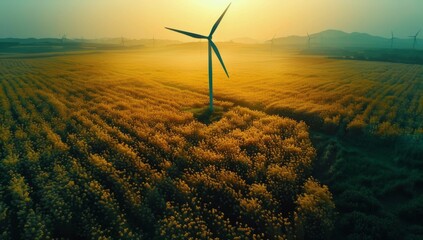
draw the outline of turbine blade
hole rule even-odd
[[[216,22],[212,28],[210,33],[209,36],[212,36],[216,30],[220,23],[227,11],[231,4],[231,2],[228,6],[217,21]]]
[[[207,37],[202,35],[197,34],[185,31],[175,29],[171,28],[165,27],[166,29],[180,33],[194,38],[205,39],[207,39]]]
[[[222,58],[216,45],[211,41],[209,41],[209,42],[218,58],[228,78],[229,78],[229,75],[226,68]]]
[[[415,37],[417,37],[421,31],[420,29],[416,34]]]

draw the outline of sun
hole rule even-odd
[[[203,2],[207,2],[208,5],[213,6],[221,6],[230,4],[233,1],[229,0],[207,0],[209,1],[205,1]]]
[[[202,0],[204,1],[199,1],[196,3],[204,7],[211,9],[218,9],[223,8],[230,4],[234,2],[233,0]]]

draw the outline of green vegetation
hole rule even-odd
[[[421,211],[423,174],[421,170],[421,157],[408,155],[406,151],[396,150],[389,145],[380,145],[365,143],[356,143],[355,140],[329,138],[323,134],[312,133],[314,146],[316,146],[318,154],[313,173],[316,177],[329,186],[334,198],[338,215],[335,228],[334,239],[340,238],[353,239],[419,239],[422,233],[423,225],[417,219]]]
[[[375,61],[386,62],[398,63],[415,64],[423,65],[423,50],[403,49],[372,49],[350,48],[317,48],[313,49],[303,50],[303,54],[308,54],[329,56],[332,58],[346,60]]]

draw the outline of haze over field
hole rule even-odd
[[[172,39],[186,41],[191,40],[166,31],[163,27],[170,25],[195,32],[206,34],[222,10],[230,1],[224,0],[186,0],[182,1],[164,0],[128,0],[124,1],[106,0],[94,0],[86,1],[82,0],[68,1],[44,0],[35,1],[29,0],[1,0],[0,5],[0,38],[9,37],[18,37],[22,38],[33,37],[57,37],[67,34],[69,38],[96,38],[124,36],[130,38],[151,38]],[[232,0],[233,7],[215,37],[216,41],[225,41],[242,37],[246,37],[261,40],[269,39],[274,35],[280,36],[301,35],[318,32],[328,29],[337,29],[349,32],[363,32],[379,36],[390,36],[390,30],[394,31],[398,37],[406,37],[423,28],[423,15],[421,11],[423,7],[423,2],[419,0],[386,0],[382,1],[374,0],[348,0],[344,1],[334,0],[301,0],[291,1],[269,0],[264,1],[248,0]]]

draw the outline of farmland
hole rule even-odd
[[[303,238],[326,239],[332,234],[358,239],[397,239],[402,236],[411,238],[422,233],[423,228],[417,219],[421,216],[423,176],[420,159],[423,151],[423,67],[418,65],[329,59],[321,56],[305,56],[291,50],[270,52],[268,46],[220,44],[231,77],[227,80],[222,71],[215,70],[215,93],[217,116],[209,123],[195,116],[208,104],[206,46],[202,42],[162,47],[125,51],[79,52],[50,54],[3,54],[0,58],[0,234],[1,238],[94,238],[161,239],[210,238],[231,239],[236,237],[263,239]]]

